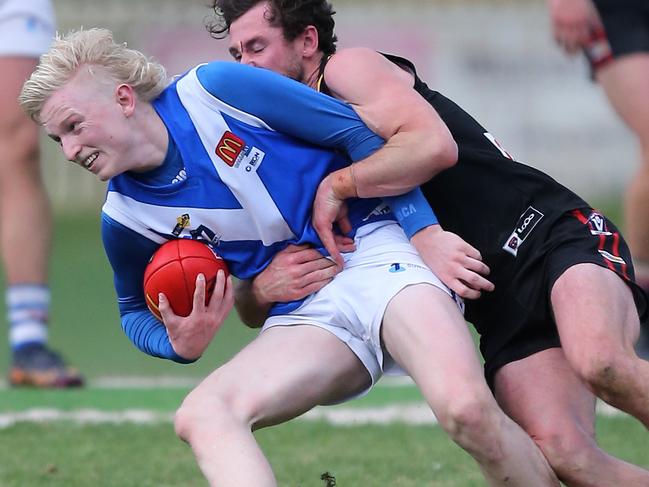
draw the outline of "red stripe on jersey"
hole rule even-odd
[[[606,249],[607,237],[606,235],[599,235],[599,241],[598,250],[608,252]],[[603,256],[602,257],[602,258],[610,270],[615,271],[615,265],[610,261]]]
[[[583,224],[587,224],[588,221],[586,217],[582,214],[580,210],[577,209],[572,211],[573,216],[574,216]]]
[[[613,255],[614,255],[621,258],[619,251],[620,238],[621,238],[620,234],[616,231],[613,236],[614,236],[613,249]],[[621,271],[623,275],[626,279],[630,279],[628,275],[628,266],[625,262],[624,264],[620,264]]]

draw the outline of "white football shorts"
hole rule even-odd
[[[37,58],[48,50],[55,34],[55,17],[53,8],[50,0],[0,0],[0,56],[12,56]]]
[[[309,325],[317,326],[330,332],[347,344],[365,366],[371,377],[372,386],[384,373],[390,375],[406,375],[381,346],[380,330],[384,313],[391,299],[407,286],[424,283],[430,284],[444,291],[456,301],[463,312],[463,304],[424,263],[397,223],[379,222],[360,227],[355,238],[356,251],[345,254],[345,267],[329,284],[316,293],[308,297],[302,305],[291,313],[269,317],[265,322],[262,331],[274,326]],[[359,395],[366,393],[371,387]]]

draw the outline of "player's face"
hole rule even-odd
[[[128,124],[128,116],[123,105],[117,99],[114,83],[110,83],[107,79],[102,82],[98,79],[101,75],[93,76],[85,72],[79,72],[69,82],[50,96],[43,106],[40,117],[48,136],[59,144],[66,158],[96,175],[100,180],[105,181],[116,175],[129,170],[129,149],[132,145],[132,124]]]
[[[303,49],[300,45],[300,37],[291,42],[286,40],[280,27],[271,26],[267,19],[269,15],[269,7],[266,1],[258,4],[230,25],[230,53],[236,61],[258,67],[262,67],[279,73],[300,82],[304,82],[304,69],[302,61]]]

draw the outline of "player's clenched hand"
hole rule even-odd
[[[569,54],[573,54],[579,52],[587,43],[590,37],[592,29],[601,26],[601,22],[593,5],[590,0],[548,0],[549,9],[555,41]]]
[[[206,282],[203,274],[197,275],[196,286],[193,299],[193,308],[191,314],[185,318],[175,314],[165,296],[161,293],[159,297],[159,309],[168,333],[172,347],[177,354],[186,359],[193,360],[201,356],[213,338],[215,334],[220,328],[234,305],[233,285],[230,277],[226,277],[224,271],[218,270],[216,278],[215,286],[208,305],[205,305]]]
[[[256,276],[253,282],[253,291],[260,303],[286,302],[301,299],[319,290],[331,281],[340,270],[331,260],[326,258],[318,251],[306,245],[289,245],[287,248],[277,254],[263,272]]]
[[[344,261],[340,252],[337,246],[333,226],[336,222],[343,234],[348,234],[353,230],[347,214],[347,206],[344,200],[338,198],[334,191],[330,175],[323,179],[318,187],[314,201],[313,207],[312,220],[313,225],[324,246],[336,263],[342,269]]]
[[[418,232],[412,237],[411,242],[418,251],[427,265],[440,279],[446,285],[461,297],[467,299],[476,299],[480,296],[482,291],[490,291],[494,290],[494,285],[484,277],[488,275],[490,271],[487,265],[482,262],[480,252],[455,234],[444,230],[438,225],[431,225]]]

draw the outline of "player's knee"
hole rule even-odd
[[[190,442],[190,439],[193,422],[193,418],[183,403],[176,411],[174,417],[174,429],[177,436],[182,440],[188,443]]]
[[[599,460],[601,452],[592,438],[574,428],[563,428],[561,425],[557,427],[551,427],[533,436],[533,438],[557,475],[562,481],[570,484],[595,470],[596,464]]]
[[[192,391],[184,400],[176,412],[174,418],[174,426],[176,434],[179,438],[186,442],[191,443],[195,433],[200,430],[209,419],[207,410],[213,411],[214,407],[212,400],[209,406],[202,401],[200,395]]]
[[[204,433],[217,436],[229,429],[242,427],[251,428],[255,414],[254,401],[249,399],[233,390],[222,389],[218,390],[210,389],[209,394],[197,388],[186,397],[174,417],[174,425],[177,436],[190,444],[196,436]]]
[[[623,351],[615,351],[611,349],[607,349],[597,353],[584,359],[579,363],[575,364],[575,370],[582,380],[596,393],[601,396],[601,392],[612,391],[622,388],[633,368],[633,358]]]
[[[450,401],[446,409],[439,419],[442,426],[456,443],[468,450],[478,449],[496,461],[501,451],[497,446],[498,442],[498,435],[494,433],[498,427],[499,421],[496,405],[494,401],[487,398],[465,396],[461,398]]]

